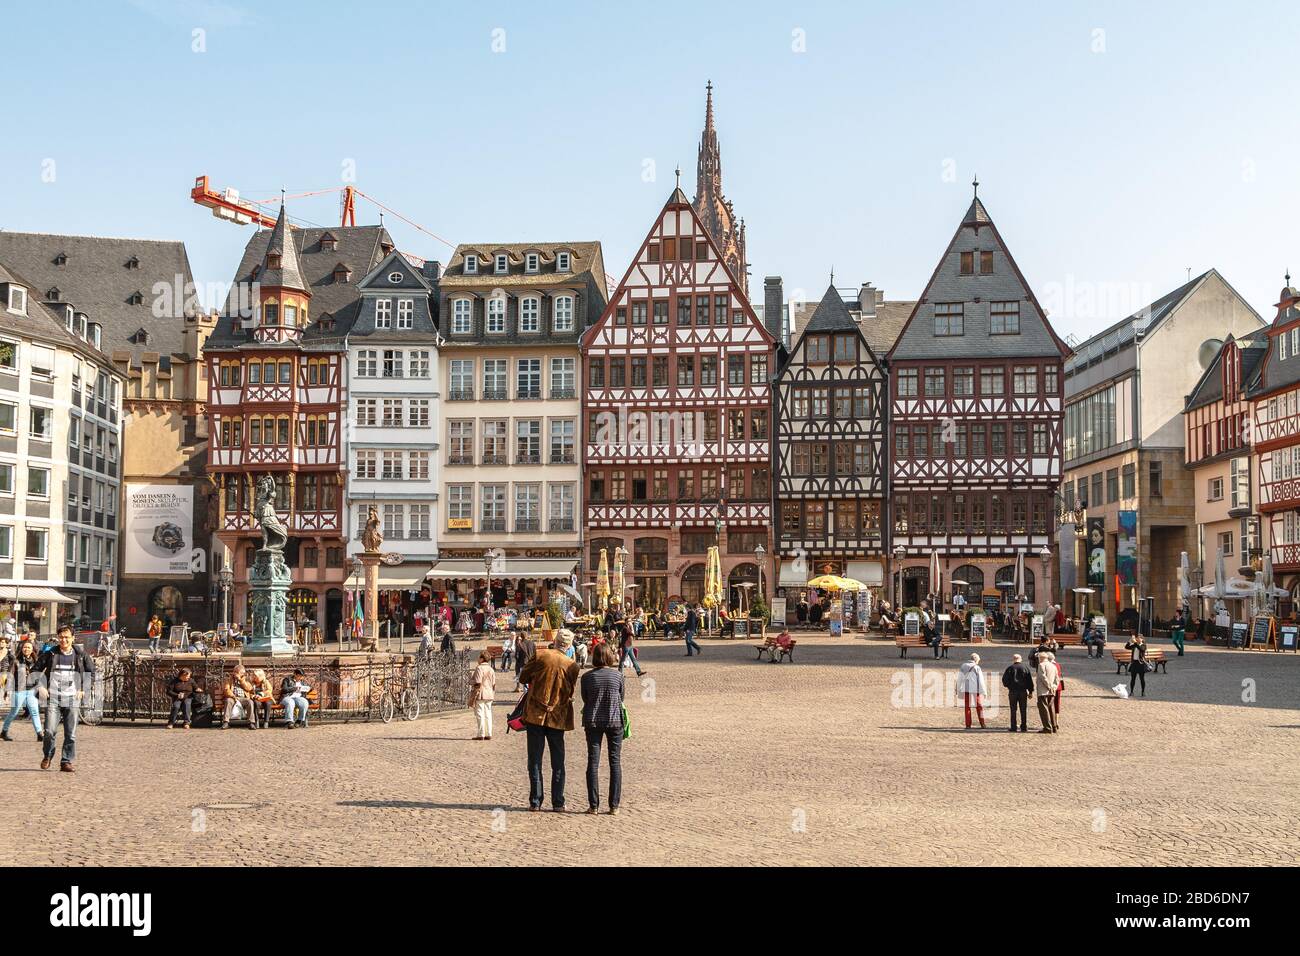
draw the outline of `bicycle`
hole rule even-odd
[[[399,684],[395,689],[392,685],[398,679],[394,676],[382,678],[378,691],[379,697],[378,703],[380,719],[387,725],[399,712],[405,720],[412,721],[418,718],[420,711],[420,701],[419,696],[414,689],[404,684]]]

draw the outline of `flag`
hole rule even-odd
[[[364,614],[362,602],[362,593],[359,588],[355,593],[355,600],[351,622],[351,627],[353,636],[359,639],[364,636]]]

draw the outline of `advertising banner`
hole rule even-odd
[[[1087,543],[1088,574],[1087,578],[1088,586],[1100,591],[1105,590],[1106,578],[1105,530],[1105,520],[1101,517],[1089,517],[1087,521],[1088,534]]]
[[[1116,568],[1121,586],[1137,586],[1137,512],[1132,510],[1119,511],[1116,556]]]
[[[145,574],[191,575],[191,552],[193,545],[193,486],[157,484],[127,484],[126,492],[124,551],[124,574]]]

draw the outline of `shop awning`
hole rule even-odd
[[[77,599],[69,596],[53,588],[46,586],[20,584],[15,586],[7,585],[0,585],[0,601],[38,604],[51,603],[77,603]]]
[[[869,586],[875,587],[883,585],[883,567],[879,561],[866,561],[850,560],[847,565],[847,577],[851,578]]]
[[[394,566],[379,564],[378,569],[378,586],[380,590],[419,590],[423,585],[429,570],[427,563],[406,563]],[[349,577],[346,586],[355,589],[365,586],[363,573],[354,573]]]
[[[560,578],[567,579],[576,567],[579,559],[575,556],[571,558],[548,558],[504,557],[493,563],[492,577],[548,579]],[[485,565],[482,559],[444,559],[425,575],[430,579],[482,579],[485,575]]]
[[[809,562],[803,558],[782,560],[778,578],[778,587],[803,587],[809,579]]]

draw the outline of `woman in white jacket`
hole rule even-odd
[[[981,659],[977,653],[971,653],[969,661],[962,664],[959,669],[957,681],[957,692],[964,696],[965,716],[965,728],[971,729],[971,704],[973,696],[979,723],[981,728],[986,727],[982,706],[982,699],[987,690],[985,677],[979,663]]]

